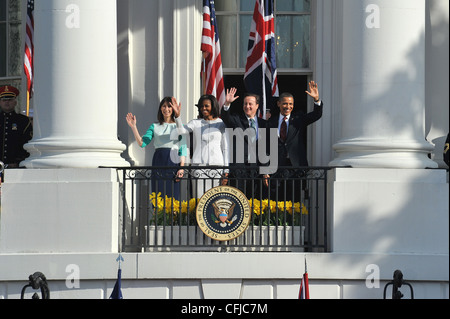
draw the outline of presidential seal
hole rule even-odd
[[[236,188],[228,186],[219,186],[209,190],[200,198],[196,212],[196,218],[199,226],[203,233],[214,240],[221,241],[225,241],[232,240],[240,236],[247,228],[250,222],[251,216],[249,202],[246,196],[241,191]]]

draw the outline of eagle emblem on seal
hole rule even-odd
[[[217,241],[228,241],[236,239],[244,233],[250,223],[251,217],[251,212],[249,202],[246,196],[239,189],[229,186],[217,186],[207,191],[199,200],[196,210],[196,218],[198,225],[204,234],[210,238]]]
[[[220,225],[223,229],[224,228],[228,226],[231,226],[237,218],[237,216],[233,216],[233,214],[236,204],[226,199],[217,200],[217,201],[211,204],[214,209],[215,221],[215,223]]]

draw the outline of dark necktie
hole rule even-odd
[[[254,130],[255,131],[251,133],[255,135],[252,135],[252,141],[254,141],[257,137],[257,133],[256,124],[254,119],[250,119],[250,128]]]
[[[287,117],[284,117],[284,118],[281,124],[280,129],[280,138],[282,142],[285,142],[287,137],[287,125],[286,123]]]

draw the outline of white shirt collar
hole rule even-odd
[[[280,113],[279,116],[279,121],[277,122],[281,123],[283,120],[285,116],[283,115]],[[286,116],[287,117],[287,121],[288,123],[291,115],[292,114],[287,115],[289,116]]]

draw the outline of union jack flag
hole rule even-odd
[[[267,106],[271,104],[273,97],[278,97],[279,95],[277,76],[276,57],[275,34],[273,7],[273,0],[257,0],[255,6],[254,13],[249,38],[246,68],[244,80],[247,91],[256,94],[260,95],[262,101],[260,108],[259,116],[265,118]]]
[[[205,91],[203,93],[214,95],[217,99],[221,108],[226,100],[224,85],[222,65],[219,35],[216,20],[214,0],[203,0],[203,27],[201,49],[203,53],[204,61],[205,65],[203,70]]]
[[[31,98],[33,90],[34,72],[34,11],[34,0],[28,0],[27,5],[27,10],[26,33],[25,47],[24,62],[24,69],[27,79],[27,90],[29,94],[30,98]]]
[[[300,287],[299,295],[299,299],[310,299],[309,293],[309,289],[308,274],[309,273],[305,272],[302,279]]]

